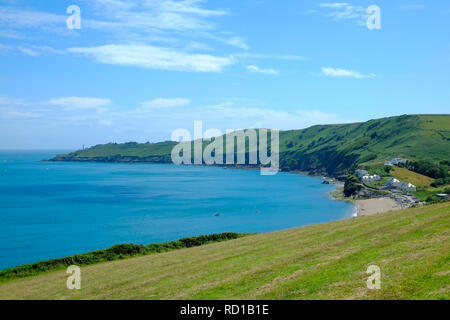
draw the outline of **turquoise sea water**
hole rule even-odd
[[[40,162],[61,152],[55,151],[2,152],[0,154],[0,269],[104,248],[121,243],[139,243],[143,244],[173,240],[188,236],[230,231],[237,232],[266,232],[351,217],[352,204],[330,200],[328,193],[333,190],[334,186],[321,184],[321,179],[283,172],[273,176],[261,176],[258,170],[225,169],[216,167],[177,166],[169,164],[74,163],[62,162]]]

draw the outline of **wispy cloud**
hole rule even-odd
[[[210,30],[214,29],[214,24],[207,18],[222,16],[228,14],[225,10],[201,8],[201,4],[205,1],[197,0],[186,0],[182,1],[162,0],[151,1],[141,0],[132,2],[117,0],[99,0],[92,4],[100,16],[103,16],[104,20],[90,20],[85,23],[88,27],[113,30],[124,29],[148,33],[157,30],[187,31],[200,30]]]
[[[54,14],[45,12],[25,9],[20,9],[13,7],[0,7],[0,25],[4,27],[19,28],[42,27],[51,27],[55,25],[55,24],[59,24],[64,27],[67,16]]]
[[[206,54],[195,54],[179,51],[173,49],[147,45],[105,45],[97,47],[86,47],[70,48],[68,52],[83,54],[105,64],[124,65],[132,66],[155,69],[159,69],[181,71],[210,72],[218,72],[222,71],[224,67],[235,63],[233,57],[218,57]]]
[[[369,16],[366,11],[367,7],[356,5],[352,5],[346,2],[337,2],[335,3],[320,3],[319,6],[321,8],[328,11],[327,16],[328,16],[335,20],[354,20],[357,24],[362,25],[366,25],[366,21]]]
[[[226,43],[230,45],[241,49],[248,50],[249,48],[244,39],[240,37],[235,36],[225,40],[225,44]]]
[[[45,54],[62,54],[66,53],[83,55],[103,64],[130,66],[153,69],[193,72],[220,72],[230,65],[240,63],[253,66],[248,71],[258,73],[274,74],[279,71],[272,69],[260,69],[254,60],[264,59],[273,60],[304,60],[303,56],[284,54],[269,54],[241,53],[251,49],[244,38],[226,30],[222,30],[217,24],[221,17],[229,15],[228,10],[215,7],[203,0],[137,0],[132,2],[123,0],[79,0],[82,11],[82,31],[87,30],[98,32],[95,38],[106,41],[95,46],[83,44],[63,50],[44,45],[38,46],[26,42],[32,39],[27,32],[37,31],[38,36],[42,36],[43,32],[56,32],[61,36],[80,36],[82,32],[75,30],[67,30],[66,25],[67,13],[58,14],[36,10],[30,7],[16,6],[14,2],[0,9],[0,28],[6,36],[21,37],[22,28],[28,38],[13,49],[33,58]],[[240,49],[240,53],[230,54],[214,54],[214,42]]]
[[[423,4],[405,4],[401,5],[398,5],[399,9],[404,10],[410,11],[417,10],[421,10],[425,9],[425,5]]]
[[[269,74],[274,75],[279,73],[279,71],[274,69],[262,69],[255,65],[250,65],[248,66],[247,67],[247,71],[251,72],[252,73],[256,73]]]
[[[338,68],[323,67],[321,70],[321,75],[327,76],[330,77],[337,77],[352,78],[359,79],[368,78],[372,78],[376,77],[376,74],[372,73],[368,74],[363,74],[353,70],[349,70]]]
[[[277,60],[284,60],[299,61],[307,59],[304,56],[287,54],[268,54],[248,53],[239,53],[234,55],[238,58],[243,59],[260,60],[258,59]]]
[[[144,0],[140,0],[132,2],[120,0],[104,0],[90,1],[83,1],[95,9],[98,15],[105,19],[84,19],[82,24],[86,27],[106,30],[121,29],[138,29],[149,32],[154,29],[183,31],[188,30],[213,29],[214,25],[207,20],[208,17],[221,16],[228,13],[224,10],[217,10],[205,9],[200,6],[204,1],[200,0],[185,0],[181,1],[163,0],[150,1]],[[39,27],[50,27],[57,24],[65,28],[65,22],[68,15],[60,14],[56,14],[35,10],[18,8],[10,6],[8,7],[0,7],[0,25],[16,28]]]
[[[20,99],[10,98],[11,97],[0,96],[0,117],[7,118],[40,118],[44,115],[31,109],[31,105],[25,101]]]
[[[261,128],[270,128],[283,130],[306,127],[314,124],[340,123],[356,119],[344,119],[338,115],[314,109],[304,109],[282,110],[274,108],[258,106],[248,106],[248,99],[222,100],[210,105],[197,105],[187,98],[156,98],[139,104],[134,108],[128,109],[118,108],[111,100],[102,98],[70,97],[54,98],[44,102],[25,102],[18,99],[4,98],[0,97],[0,116],[16,121],[27,117],[33,128],[40,128],[44,126],[54,125],[58,127],[61,135],[76,129],[83,128],[84,134],[81,141],[76,139],[77,143],[100,143],[111,139],[115,140],[119,132],[122,139],[148,141],[149,136],[158,140],[162,140],[170,138],[172,130],[179,128],[186,128],[190,130],[195,120],[202,120],[205,128],[217,128],[225,132],[226,129]],[[30,134],[41,135],[39,130]],[[97,112],[99,107],[104,112]]]
[[[3,53],[5,53],[12,50],[12,47],[7,45],[1,44],[0,42],[0,54]]]
[[[141,104],[140,110],[151,110],[155,109],[172,108],[182,107],[186,106],[190,104],[190,99],[182,98],[157,98],[152,100],[143,102]]]
[[[103,112],[107,110],[107,106],[111,105],[111,101],[109,99],[88,97],[78,97],[73,96],[69,97],[65,97],[53,98],[49,100],[48,104],[61,107],[67,110],[80,110],[93,109],[99,112]]]
[[[16,31],[10,30],[0,30],[0,38],[18,39],[23,39],[24,37],[22,34]]]

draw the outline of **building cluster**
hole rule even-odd
[[[358,169],[360,170],[356,170],[355,175],[360,178],[363,182],[370,182],[377,181],[381,180],[381,177],[379,175],[373,174],[375,175],[370,175],[367,170]]]
[[[393,177],[391,177],[387,180],[386,187],[400,190],[404,192],[415,192],[416,190],[416,186],[408,182],[404,182],[397,179]]]
[[[396,189],[406,193],[413,192],[417,191],[416,190],[416,186],[408,182],[404,182],[397,179],[393,177],[390,177],[387,181],[385,186],[388,188],[392,189]],[[355,174],[359,179],[360,177],[361,181],[366,183],[376,181],[380,181],[382,178],[378,175],[374,174],[375,175],[370,175],[367,170],[361,169],[355,170]]]

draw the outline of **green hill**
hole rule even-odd
[[[108,262],[82,267],[81,272],[81,290],[67,290],[66,285],[67,275],[63,269],[25,278],[6,281],[0,284],[0,299],[448,299],[450,294],[450,202],[410,209],[263,234],[245,236],[237,239],[190,248]],[[369,275],[365,272],[370,265],[377,265],[381,271],[381,290],[370,290],[365,286]]]
[[[318,125],[306,129],[285,131],[280,131],[280,165],[282,170],[298,170],[335,176],[343,174],[361,164],[372,165],[381,164],[386,160],[396,157],[402,157],[413,160],[441,161],[450,159],[450,115],[404,115],[400,116],[372,120],[362,123],[327,125]],[[52,161],[111,161],[134,162],[171,162],[170,153],[176,142],[167,142],[139,144],[134,143],[97,145],[91,148],[57,156]]]

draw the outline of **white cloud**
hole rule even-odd
[[[0,115],[9,117],[20,118],[38,118],[42,117],[42,114],[34,112],[24,112],[12,110],[4,109],[0,109]]]
[[[240,53],[235,55],[236,57],[244,59],[257,59],[278,60],[294,60],[292,61],[299,60],[303,60],[307,59],[303,56],[286,54],[265,54],[245,53]]]
[[[171,108],[182,107],[186,106],[190,104],[190,99],[180,98],[157,98],[150,101],[142,102],[141,105],[141,109],[150,110],[148,109],[152,109]]]
[[[423,4],[406,4],[402,5],[399,5],[399,9],[404,10],[421,10],[425,9],[425,5]]]
[[[342,118],[335,114],[328,113],[317,110],[297,109],[286,111],[270,108],[237,106],[229,102],[225,102],[214,106],[204,106],[200,108],[195,108],[183,116],[184,121],[188,120],[187,125],[192,126],[193,120],[203,120],[205,126],[211,127],[215,127],[222,130],[229,129],[260,128],[267,128],[284,130],[304,128],[312,125],[321,124],[339,123],[346,122]]]
[[[124,29],[134,29],[144,33],[153,32],[155,29],[160,30],[173,30],[177,31],[198,30],[213,30],[214,26],[207,18],[222,16],[228,13],[224,10],[218,10],[206,9],[199,6],[205,1],[199,0],[186,0],[182,1],[162,0],[155,0],[151,1],[143,0],[131,2],[116,0],[98,0],[93,4],[99,15],[103,15],[108,21],[98,21],[92,20],[86,21],[86,26],[96,28],[113,30]]]
[[[274,75],[279,73],[278,70],[272,69],[262,69],[255,65],[249,65],[248,67],[247,65],[247,70],[252,73],[256,73],[269,74]]]
[[[321,3],[320,6],[321,7],[336,8],[334,9],[339,8],[345,8],[349,6],[349,4],[347,3]]]
[[[225,44],[226,43],[230,45],[241,49],[248,50],[249,48],[244,39],[240,37],[235,36],[225,40]]]
[[[0,30],[0,38],[20,39],[22,39],[24,38],[23,35],[15,31],[11,30]]]
[[[323,67],[321,70],[321,75],[332,77],[343,77],[359,79],[368,78],[373,78],[377,76],[373,73],[367,74],[362,74],[356,71],[337,68]]]
[[[83,19],[83,26],[92,28],[116,30],[121,28],[138,29],[145,31],[149,29],[174,30],[178,31],[208,29],[213,29],[213,25],[206,20],[207,17],[220,16],[227,14],[226,10],[216,10],[206,9],[199,7],[203,0],[186,0],[182,1],[162,0],[146,1],[148,0],[141,0],[131,3],[127,1],[115,0],[102,0],[92,1],[88,0],[86,4],[95,8],[98,15],[102,16],[107,20],[101,20]],[[41,11],[26,9],[20,9],[13,7],[0,7],[0,25],[16,28],[43,27],[48,27],[58,24],[65,28],[65,22],[68,15],[48,13]]]
[[[5,45],[0,43],[0,53],[3,53],[1,52],[5,53],[11,50],[12,48],[11,46]]]
[[[44,12],[40,11],[26,10],[9,7],[0,7],[0,25],[15,28],[45,27],[50,27],[56,24],[60,24],[65,28],[65,21],[67,17],[63,15],[58,15]]]
[[[19,47],[18,50],[23,53],[30,56],[38,56],[39,54],[40,53],[34,50],[29,48]]]
[[[58,136],[53,147],[71,147],[83,144],[91,145],[113,141],[121,142],[130,141],[151,141],[155,142],[170,139],[173,129],[184,128],[192,132],[194,120],[203,120],[203,131],[214,127],[225,133],[225,129],[268,128],[284,130],[305,128],[312,125],[321,124],[352,122],[361,119],[349,118],[343,118],[338,115],[314,109],[299,109],[283,110],[255,105],[249,106],[248,99],[222,100],[213,105],[195,105],[187,98],[157,98],[145,103],[139,104],[133,109],[115,109],[114,105],[102,112],[97,112],[92,106],[106,105],[110,103],[108,99],[90,98],[56,98],[46,102],[25,102],[21,100],[0,97],[0,115],[2,119],[0,128],[6,129],[9,124],[8,134],[24,134],[24,138],[35,142],[37,138],[41,147],[43,142],[56,136],[47,134],[57,130]],[[27,121],[27,131],[22,130],[25,117]],[[149,109],[142,108],[147,104]]]
[[[8,118],[38,118],[42,117],[42,113],[31,110],[31,105],[28,103],[20,99],[15,99],[7,97],[0,96],[0,116]]]
[[[20,52],[29,56],[34,57],[38,56],[42,54],[50,53],[59,54],[65,54],[66,52],[61,50],[55,49],[51,47],[47,46],[39,46],[19,47],[15,48],[11,46],[7,46],[0,43],[0,54],[3,50],[3,52],[7,52],[11,51],[16,50]]]
[[[66,97],[54,98],[49,101],[48,104],[62,107],[67,110],[80,110],[93,109],[99,112],[104,112],[107,110],[107,106],[111,105],[111,101],[108,99],[88,97],[77,97],[71,96],[73,97]]]
[[[145,45],[106,45],[97,47],[87,47],[71,48],[67,51],[74,53],[78,53],[86,55],[102,63],[109,64],[135,66],[145,68],[184,71],[207,72],[220,72],[225,67],[234,63],[233,57],[220,57],[204,54],[192,54],[168,48]]]

